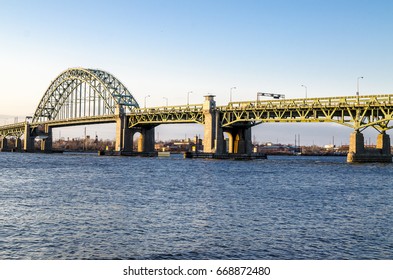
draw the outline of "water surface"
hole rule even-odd
[[[66,154],[62,155],[0,153],[0,259],[393,259],[393,164],[347,164],[344,157],[271,157],[267,160],[246,161],[202,160],[184,159],[178,156],[166,158],[99,157],[94,155]]]

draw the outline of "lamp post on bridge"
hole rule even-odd
[[[358,77],[357,80],[357,90],[356,95],[359,96],[359,80],[365,78],[362,76],[360,77]]]
[[[190,93],[194,93],[192,91],[188,91],[190,92],[187,92],[187,105],[189,105],[189,97]]]
[[[232,90],[237,88],[235,87],[231,87],[230,90],[230,102],[232,102]]]
[[[146,95],[144,98],[144,108],[146,108],[146,100],[149,96],[150,98],[150,95]]]
[[[168,98],[167,97],[163,97],[164,100],[165,98],[166,103],[166,107],[168,107]]]
[[[305,88],[305,98],[307,98],[307,86],[303,85],[300,85]]]

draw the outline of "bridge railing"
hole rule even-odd
[[[311,108],[332,107],[354,107],[377,106],[386,105],[393,106],[393,95],[367,95],[365,96],[353,96],[331,97],[310,98],[302,99],[284,99],[262,100],[245,101],[235,102],[231,102],[224,106],[218,106],[222,110],[241,110],[249,108],[302,108],[307,107]]]
[[[19,123],[10,124],[2,126],[0,126],[0,136],[17,136],[19,137],[23,132],[25,128],[26,122],[17,122]]]
[[[134,127],[138,125],[154,125],[166,123],[203,123],[204,119],[203,110],[203,104],[191,104],[189,105],[167,106],[160,107],[140,108],[135,108],[127,115],[129,118],[129,128]]]
[[[0,127],[1,130],[11,129],[13,128],[25,126],[26,122],[17,122],[19,123],[9,124],[1,126]]]
[[[202,104],[191,104],[187,105],[181,105],[169,106],[153,107],[139,108],[135,108],[129,113],[132,114],[151,114],[162,113],[166,113],[177,112],[175,113],[182,112],[190,112],[201,111],[203,106]]]
[[[79,124],[83,125],[86,124],[90,124],[106,122],[114,122],[116,118],[116,114],[112,114],[108,115],[88,116],[83,117],[71,118],[59,119],[55,120],[51,120],[43,122],[37,122],[30,124],[34,127],[40,125],[45,124],[49,125],[53,127],[57,127],[71,125],[75,125]]]

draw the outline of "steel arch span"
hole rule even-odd
[[[43,96],[33,116],[32,122],[41,122],[57,120],[76,119],[76,118],[100,116],[111,115],[115,114],[116,105],[121,105],[125,113],[129,112],[134,108],[139,108],[139,105],[127,88],[116,78],[112,75],[104,71],[95,69],[74,68],[70,68],[60,74],[50,85]]]

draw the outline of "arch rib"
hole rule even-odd
[[[128,90],[117,78],[105,71],[95,69],[71,68],[61,73],[50,85],[41,99],[34,114],[32,122],[36,122],[54,120],[60,120],[70,118],[92,116],[107,115],[114,114],[117,105],[121,105],[124,111],[128,112],[135,108],[139,108],[139,104]]]

